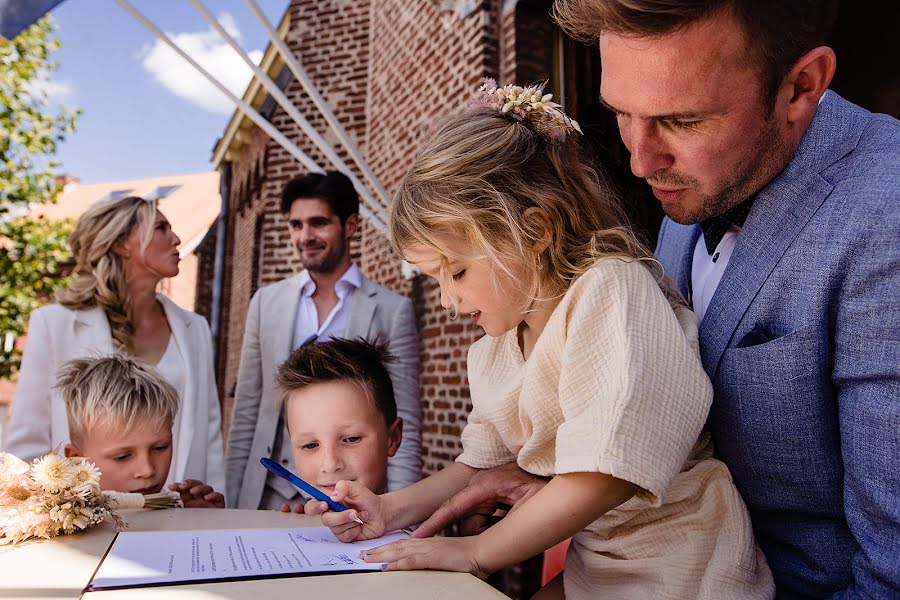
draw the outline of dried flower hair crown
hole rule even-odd
[[[553,94],[543,94],[543,85],[523,87],[512,84],[499,87],[493,79],[485,79],[477,95],[470,104],[471,109],[486,107],[503,113],[518,121],[528,120],[536,130],[546,135],[552,140],[563,139],[567,133],[573,130],[582,133],[579,124],[564,113],[560,104],[552,102]]]

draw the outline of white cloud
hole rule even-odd
[[[142,65],[156,80],[174,94],[185,99],[210,112],[228,114],[235,110],[234,104],[202,75],[163,42],[157,39],[151,46],[145,46],[138,55]],[[241,97],[252,76],[252,71],[212,27],[205,31],[177,33],[165,33],[170,39],[235,95]],[[233,15],[223,13],[218,16],[219,23],[236,41],[241,42],[241,34]],[[264,53],[260,50],[251,50],[246,53],[258,65]]]
[[[51,103],[58,104],[62,104],[71,99],[75,92],[74,86],[69,82],[56,80],[51,77],[50,73],[45,71],[40,73],[28,83],[27,92],[33,95],[44,95]]]

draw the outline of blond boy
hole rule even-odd
[[[398,416],[392,383],[385,365],[391,358],[384,344],[376,344],[363,340],[335,339],[327,342],[307,344],[298,349],[279,367],[276,380],[279,388],[297,472],[300,477],[328,494],[333,492],[335,484],[340,480],[357,480],[379,495],[387,490],[387,462],[396,452],[401,442],[403,422]],[[296,504],[293,511],[302,512],[303,506]],[[291,508],[285,503],[280,509],[287,512]]]
[[[104,490],[147,494],[160,492],[167,478],[173,453],[172,426],[178,407],[178,398],[175,389],[153,369],[142,362],[118,355],[108,357],[77,359],[64,364],[58,374],[57,388],[65,402],[71,441],[64,446],[65,457],[80,456],[90,459],[101,471],[100,487]],[[224,496],[201,481],[190,479],[169,485],[170,490],[179,492],[186,507],[224,508]]]

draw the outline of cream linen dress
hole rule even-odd
[[[602,472],[639,485],[645,490],[575,535],[567,556],[563,582],[567,599],[758,599],[774,597],[774,586],[767,562],[755,543],[747,511],[724,464],[713,458],[708,435],[701,433],[712,401],[712,387],[700,363],[696,319],[689,309],[672,310],[649,270],[641,263],[605,258],[574,282],[553,313],[527,361],[523,359],[515,330],[497,338],[485,337],[473,344],[467,358],[473,408],[462,436],[463,452],[457,460],[474,468],[489,468],[515,461],[526,471],[542,477],[574,472]]]

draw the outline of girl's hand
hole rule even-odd
[[[386,523],[385,510],[383,499],[358,482],[341,480],[335,486],[331,499],[348,507],[349,510],[333,513],[325,502],[310,500],[303,509],[306,514],[321,515],[323,525],[329,527],[336,537],[343,542],[372,539],[384,535]],[[355,521],[357,517],[364,522],[364,526]]]
[[[170,484],[169,489],[179,493],[185,508],[225,508],[224,496],[220,493],[215,491],[212,487],[198,480],[192,479],[181,482]]]
[[[436,537],[424,539],[413,539],[395,542],[363,552],[359,555],[365,562],[389,564],[387,570],[408,570],[429,569],[470,573],[482,579],[491,574],[478,563],[476,552],[477,536],[468,537]]]

